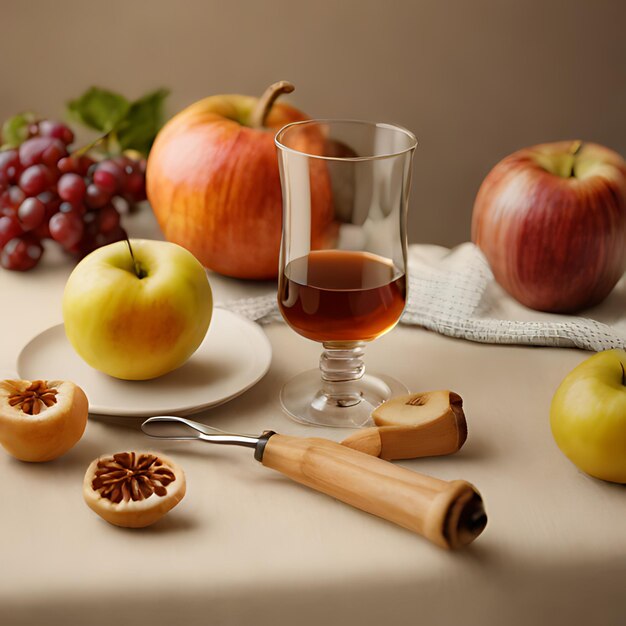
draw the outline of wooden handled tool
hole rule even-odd
[[[455,549],[471,543],[485,528],[487,519],[480,494],[470,483],[460,480],[444,481],[411,471],[337,443],[319,438],[303,438],[277,434],[268,430],[259,437],[223,434],[205,425],[179,417],[161,416],[150,418],[142,425],[142,430],[149,436],[168,439],[197,439],[214,443],[248,446],[255,449],[255,458],[265,466],[277,470],[295,481],[424,536],[441,547]],[[183,426],[193,431],[194,435],[178,436],[163,433],[162,427]]]

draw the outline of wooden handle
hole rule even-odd
[[[327,440],[318,438],[301,438],[276,434],[270,437],[263,452],[262,463],[311,488],[331,496],[355,507],[388,520],[423,536],[438,545],[447,548],[457,548],[470,543],[483,531],[487,520],[480,494],[470,483],[459,480],[449,482],[407,470],[380,459]]]

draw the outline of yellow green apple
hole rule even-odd
[[[555,394],[552,402],[550,416],[553,436],[561,451],[580,469],[594,477],[618,483],[626,483],[626,352],[622,350],[609,350],[597,354],[584,361],[565,377]]]
[[[198,348],[207,332],[212,314],[212,293],[204,267],[189,251],[173,243],[147,240],[118,241],[97,249],[79,263],[68,278],[63,297],[63,313],[66,335],[77,353],[92,367],[113,377],[129,380],[143,380],[158,377],[181,366]]]

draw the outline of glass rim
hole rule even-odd
[[[350,162],[357,162],[378,160],[392,158],[402,155],[415,150],[418,144],[417,139],[413,133],[404,127],[394,123],[376,122],[348,118],[344,119],[340,118],[329,118],[327,119],[315,119],[303,120],[289,123],[278,130],[274,138],[275,145],[281,150],[306,157],[329,161]],[[347,157],[342,157],[319,155],[309,153],[286,146],[281,140],[281,136],[293,127],[307,125],[338,124],[336,123],[358,124],[390,130],[404,134],[410,140],[410,145],[404,149],[384,154],[367,156]]]

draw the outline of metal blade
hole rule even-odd
[[[220,430],[185,418],[174,416],[153,416],[142,423],[141,428],[144,433],[151,438],[167,440],[196,440],[225,445],[234,445],[255,448],[259,442],[260,437],[256,436],[225,433]],[[182,431],[188,433],[184,435],[176,434]]]

